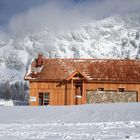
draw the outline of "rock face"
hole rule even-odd
[[[38,52],[42,52],[44,56],[52,58],[58,57],[63,58],[125,58],[140,59],[140,15],[133,14],[135,15],[123,16],[117,16],[111,17],[98,21],[92,21],[84,25],[79,26],[77,29],[68,31],[54,31],[50,29],[46,28],[40,30],[40,31],[32,33],[30,31],[21,36],[9,35],[3,34],[1,31],[0,34],[0,82],[6,81],[10,81],[10,82],[23,80],[24,75],[26,71],[31,60],[37,56]]]
[[[114,91],[87,91],[87,103],[107,103],[122,102],[136,102],[137,100],[137,92],[133,91],[126,91],[122,92]]]

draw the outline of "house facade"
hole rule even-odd
[[[99,103],[122,102],[140,102],[140,61],[136,60],[124,59],[126,60],[102,59],[56,59],[44,58],[42,54],[39,54],[37,59],[33,61],[29,67],[29,69],[24,78],[24,79],[29,81],[30,89],[29,93],[30,95],[30,106],[49,105],[75,105],[91,103]]]

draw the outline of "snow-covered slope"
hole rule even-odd
[[[69,106],[40,106],[36,107],[26,106],[22,106],[6,107],[8,108],[2,107],[0,108],[0,112],[2,112],[0,116],[0,123],[8,123],[6,122],[12,123],[16,123],[17,121],[23,123],[64,123],[87,123],[106,122],[111,122],[130,121],[140,121],[140,103],[112,103],[110,104],[93,104],[81,105],[75,106],[77,105]]]
[[[30,31],[24,35],[20,36],[10,35],[8,36],[3,33],[0,33],[0,81],[8,81],[6,80],[15,81],[22,80],[28,66],[32,58],[36,56],[38,52],[42,52],[46,57],[55,58],[53,57],[74,58],[127,58],[127,57],[135,59],[140,57],[140,15],[136,14],[126,16],[117,16],[111,17],[98,21],[90,21],[89,23],[82,25],[78,28],[74,30],[54,31],[46,27],[38,32],[31,33]]]
[[[0,118],[0,140],[18,140],[20,139],[25,140],[29,140],[33,139],[38,140],[127,140],[125,139],[134,140],[140,140],[140,103],[127,103],[125,104],[97,104],[73,106],[65,106],[59,107],[61,106],[33,107],[1,107],[0,110],[1,113]]]

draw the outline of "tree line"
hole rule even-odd
[[[17,82],[10,84],[10,82],[1,83],[0,86],[0,97],[1,99],[10,100],[23,101],[27,101],[28,103],[29,95],[28,91],[29,93],[29,88],[27,83],[25,82],[24,82],[20,81],[22,82]]]

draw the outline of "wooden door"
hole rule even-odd
[[[75,86],[75,105],[83,104],[82,103],[82,83],[76,83]]]

